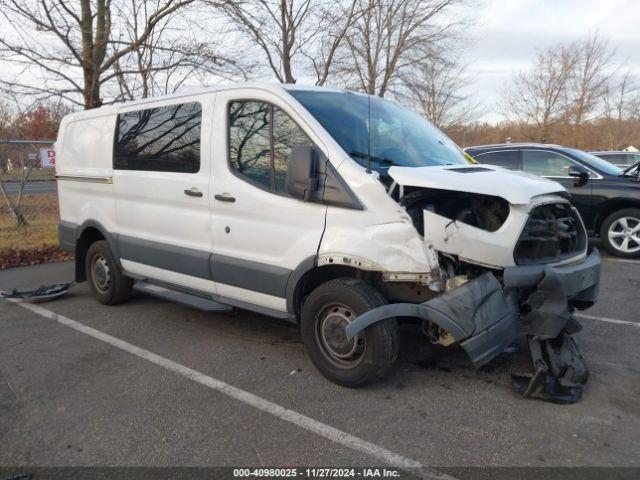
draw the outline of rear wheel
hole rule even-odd
[[[87,279],[94,297],[101,303],[107,305],[114,305],[128,300],[131,294],[133,286],[133,280],[123,274],[116,262],[107,242],[102,240],[92,243],[87,252],[85,264]]]
[[[328,379],[343,386],[355,387],[376,381],[385,375],[396,360],[399,347],[399,335],[396,319],[390,319],[379,322],[367,328],[351,340],[347,340],[345,327],[358,316],[372,309],[387,303],[383,295],[372,286],[364,281],[348,278],[342,278],[329,281],[316,288],[305,300],[301,314],[301,331],[307,353],[318,370]]]
[[[615,255],[630,258],[636,258],[640,257],[640,209],[632,208],[618,210],[606,218],[601,227],[600,236],[601,240],[608,251]]]

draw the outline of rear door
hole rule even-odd
[[[294,146],[314,144],[322,151],[327,151],[305,122],[287,102],[274,93],[257,89],[218,92],[214,122],[218,136],[211,147],[215,159],[212,178],[212,209],[213,255],[211,267],[218,294],[225,298],[260,306],[273,311],[286,312],[286,297],[287,283],[292,273],[298,266],[315,258],[325,225],[326,205],[294,199],[287,194],[285,183],[288,156]]]
[[[214,95],[196,100],[176,100],[142,108],[131,108],[120,112],[118,116],[114,149],[114,168],[113,179],[116,202],[116,212],[119,229],[116,243],[123,267],[129,273],[201,291],[216,292],[210,276],[209,261],[212,245],[209,198],[210,194],[210,153],[205,146],[209,144],[210,122]]]
[[[569,166],[577,165],[584,166],[569,157],[553,151],[538,149],[522,149],[521,153],[522,159],[522,169],[526,172],[543,177],[551,179],[560,183],[564,186],[571,195],[571,202],[579,211],[587,227],[592,223],[595,213],[595,207],[600,201],[593,196],[592,182],[602,178],[601,176],[594,172],[590,171],[591,180],[584,185],[579,187],[575,186],[576,179],[568,175]]]
[[[518,150],[513,149],[509,150],[502,150],[486,152],[482,152],[474,155],[474,157],[479,163],[503,167],[512,170],[521,170],[521,164]]]

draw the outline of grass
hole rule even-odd
[[[55,168],[44,168],[42,169],[34,169],[31,173],[29,177],[28,181],[50,181],[55,179]],[[4,173],[0,173],[0,178],[4,181],[11,182],[15,182],[20,181],[21,177],[21,172],[18,170],[13,170],[15,171]]]
[[[30,225],[19,229],[15,227],[14,220],[4,200],[0,195],[0,239],[0,251],[8,249],[19,250],[29,250],[49,246],[58,246],[57,226],[59,219],[58,201],[57,194],[28,195],[22,199],[22,211]]]

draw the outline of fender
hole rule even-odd
[[[286,307],[289,314],[295,315],[295,299],[296,289],[300,281],[305,274],[317,267],[317,256],[313,255],[303,260],[291,273],[287,281],[286,290]]]
[[[349,341],[359,332],[378,321],[399,316],[411,317],[429,321],[437,325],[449,333],[464,349],[474,365],[478,367],[488,362],[519,337],[522,332],[518,315],[518,299],[516,290],[504,290],[494,275],[488,272],[455,289],[421,304],[401,303],[385,305],[374,309],[358,317],[345,328]]]
[[[93,220],[86,220],[77,228],[76,233],[76,241],[80,238],[83,232],[88,228],[94,228],[100,232],[107,242],[110,248],[119,267],[120,267],[120,259],[117,248],[116,244],[117,234],[116,235],[109,233],[103,225],[97,221]]]

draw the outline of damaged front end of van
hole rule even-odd
[[[582,329],[573,312],[589,308],[596,301],[599,287],[601,260],[597,250],[589,250],[586,230],[579,215],[563,192],[555,192],[557,184],[524,174],[509,172],[498,167],[469,165],[416,168],[391,167],[388,173],[392,180],[387,192],[406,212],[423,241],[425,252],[435,252],[437,266],[420,282],[431,290],[430,298],[421,302],[397,300],[361,315],[346,327],[347,338],[351,339],[364,329],[384,319],[409,317],[421,320],[423,331],[433,343],[462,346],[476,368],[484,365],[520,338],[525,337],[531,357],[532,373],[512,376],[517,391],[525,396],[561,403],[572,403],[579,400],[588,377],[588,369],[572,336]],[[406,283],[399,272],[385,277],[386,285]]]

